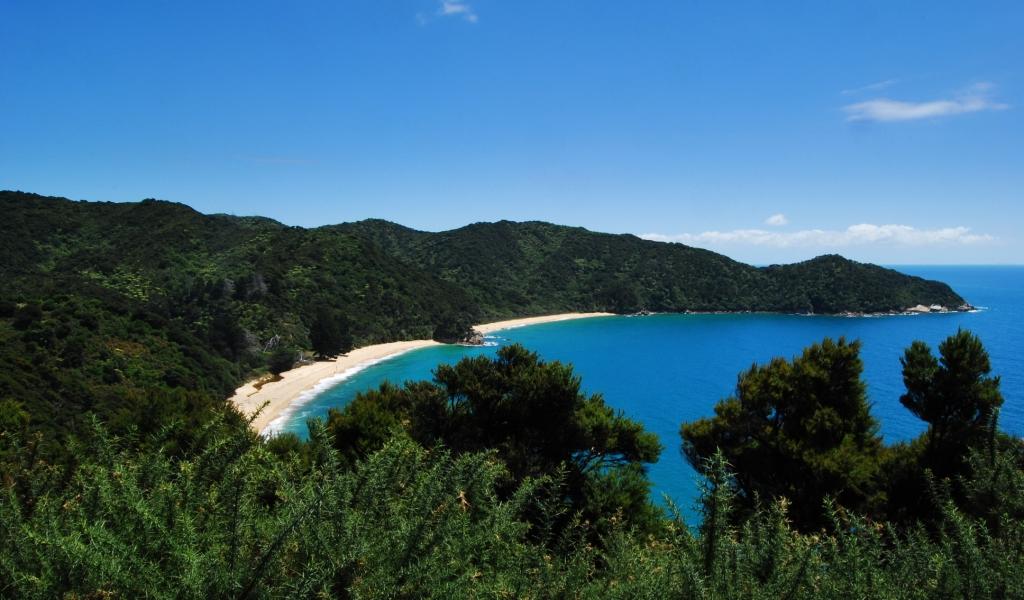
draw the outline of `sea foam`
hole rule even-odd
[[[318,381],[314,386],[304,391],[285,407],[278,416],[269,423],[259,434],[265,438],[270,438],[284,430],[286,425],[301,408],[322,393],[368,368],[406,353],[410,350],[400,351],[381,357],[361,362],[338,373]]]

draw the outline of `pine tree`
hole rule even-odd
[[[750,511],[760,499],[786,498],[793,502],[793,520],[801,527],[816,528],[823,523],[822,503],[826,497],[833,497],[845,508],[865,509],[876,501],[875,481],[881,449],[878,425],[869,410],[859,354],[860,343],[827,339],[812,346],[790,362],[779,357],[762,366],[754,366],[740,377],[735,395],[716,404],[715,416],[682,425],[683,453],[697,471],[702,471],[718,450],[735,470],[739,494],[736,503]]]
[[[998,376],[990,376],[991,368],[989,356],[978,337],[969,331],[960,330],[939,344],[939,359],[934,356],[930,347],[922,341],[915,341],[901,359],[904,381],[907,391],[900,399],[901,403],[916,416],[929,424],[928,447],[938,460],[951,455],[963,456],[967,446],[978,442],[993,414],[1003,403]]]

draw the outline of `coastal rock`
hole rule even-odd
[[[475,329],[473,329],[469,335],[463,340],[460,343],[465,345],[480,346],[484,345],[484,335]]]
[[[940,304],[934,304],[927,306],[921,304],[904,309],[903,314],[943,313],[958,312],[967,312],[975,310],[977,308],[968,303],[963,303],[955,308],[951,308]]]

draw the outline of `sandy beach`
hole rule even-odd
[[[236,390],[230,401],[243,415],[250,416],[265,403],[269,403],[252,423],[254,431],[265,433],[275,421],[288,417],[288,408],[295,402],[318,392],[319,388],[336,383],[376,363],[412,350],[439,344],[432,340],[412,340],[372,345],[352,350],[348,354],[329,361],[322,361],[300,367],[283,373],[280,380],[266,383],[257,389],[255,380],[247,383]],[[477,325],[475,329],[485,335],[499,330],[550,322],[611,315],[608,313],[566,313],[562,314],[515,319]]]

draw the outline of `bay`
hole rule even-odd
[[[936,347],[941,340],[964,327],[980,336],[991,356],[994,373],[1001,376],[1005,402],[1001,417],[1002,428],[1017,435],[1024,435],[1024,266],[904,266],[895,268],[905,273],[945,281],[980,310],[976,312],[906,316],[845,317],[767,314],[657,315],[642,317],[605,317],[550,323],[501,331],[489,337],[490,347],[437,346],[421,349],[377,363],[315,396],[295,411],[282,429],[305,437],[309,418],[325,418],[330,408],[344,406],[358,393],[384,382],[429,379],[436,364],[455,362],[463,357],[494,353],[498,344],[521,343],[546,359],[572,363],[587,392],[601,393],[610,404],[660,436],[664,449],[660,460],[649,468],[654,498],[670,497],[690,516],[697,494],[697,476],[680,454],[679,424],[713,414],[714,403],[734,392],[737,375],[755,363],[763,363],[776,356],[792,357],[826,336],[860,340],[873,416],[880,420],[882,437],[889,443],[918,436],[926,427],[898,403],[903,389],[899,360],[905,348],[918,339]]]

